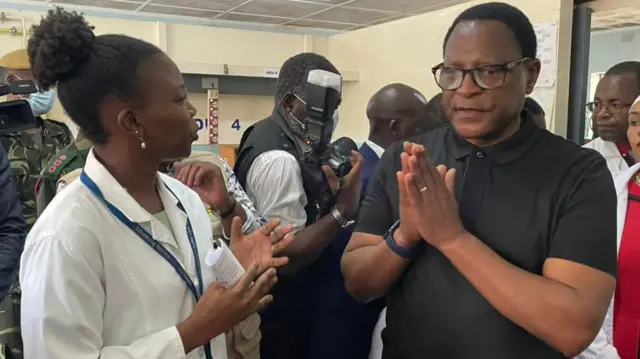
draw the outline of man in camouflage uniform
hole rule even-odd
[[[49,161],[51,157],[71,143],[72,135],[68,127],[63,123],[36,117],[37,129],[3,135],[0,139],[10,161],[14,179],[26,224],[29,229],[34,225],[37,215],[36,200],[34,190],[38,181],[43,168]],[[19,328],[20,320],[20,299],[21,293],[18,281],[18,274],[16,270],[14,283],[9,293],[0,303],[0,358],[4,357],[22,359],[22,342]],[[4,68],[5,81],[15,79],[33,79],[26,50],[22,49],[11,52],[0,58],[0,67]],[[18,99],[14,96],[8,96],[9,100]]]
[[[19,196],[25,219],[29,228],[33,226],[37,217],[37,208],[34,190],[44,167],[53,156],[72,142],[73,137],[69,129],[64,123],[38,117],[36,119],[38,127],[34,129],[6,135],[1,137],[2,142],[12,166],[15,182],[19,192]],[[26,50],[22,49],[11,52],[0,58],[0,67],[4,68],[5,81],[13,78],[24,79],[33,79]]]

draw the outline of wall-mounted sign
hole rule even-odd
[[[275,68],[265,68],[264,73],[264,77],[269,78],[278,78],[279,74],[279,69]]]
[[[231,127],[231,128],[237,130],[235,131],[239,131],[241,128],[240,121],[239,119],[235,119],[232,124]]]
[[[205,117],[205,119],[195,119],[196,122],[198,126],[198,132],[205,130],[208,128],[208,121]]]

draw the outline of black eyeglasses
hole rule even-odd
[[[624,109],[629,107],[632,105],[631,103],[627,104],[611,103],[591,102],[586,104],[587,109],[591,112],[595,114],[599,113],[605,107],[610,114],[621,114]]]
[[[461,87],[464,79],[465,75],[470,74],[472,79],[477,86],[484,90],[490,90],[498,88],[505,84],[507,73],[513,68],[529,60],[529,58],[522,58],[505,64],[489,65],[485,65],[467,69],[444,66],[444,64],[440,64],[431,69],[438,86],[445,91],[454,91]]]

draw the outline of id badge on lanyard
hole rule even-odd
[[[135,233],[171,266],[181,278],[192,294],[196,302],[198,301],[203,292],[202,276],[199,256],[195,236],[188,215],[186,223],[186,231],[194,258],[197,278],[197,288],[196,286],[177,259],[159,242],[155,240],[149,232],[139,224],[133,222],[122,212],[108,201],[106,199],[94,181],[83,171],[80,177],[81,182],[99,199],[102,201],[109,210],[120,222],[128,227]],[[209,342],[204,346],[206,359],[213,359]],[[178,198],[169,187],[165,185],[171,194],[178,199],[177,205],[180,210],[186,213],[186,211]]]

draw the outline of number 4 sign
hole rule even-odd
[[[241,127],[240,125],[240,121],[239,119],[235,119],[232,124],[231,127],[232,128],[238,131],[239,131]]]

